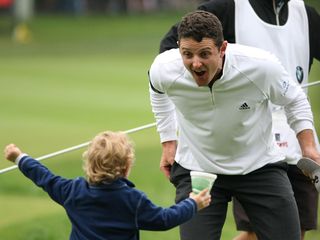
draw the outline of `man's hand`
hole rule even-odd
[[[320,192],[320,164],[317,164],[316,161],[312,160],[313,159],[305,158],[304,157],[298,161],[297,166],[301,169],[303,173],[311,179],[318,192]]]
[[[176,154],[177,142],[175,141],[168,141],[162,143],[162,154],[160,164],[160,170],[164,173],[167,178],[170,178],[170,173],[171,167],[174,162],[175,154]]]

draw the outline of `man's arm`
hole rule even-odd
[[[313,116],[310,104],[305,94],[302,89],[298,86],[294,85],[289,85],[288,88],[295,88],[298,90],[293,90],[293,92],[296,92],[296,96],[285,106],[285,110],[289,125],[295,131],[300,147],[303,157],[306,157],[312,159],[320,164],[320,154],[317,149],[314,133],[313,128],[314,130],[313,121]],[[291,95],[290,92],[286,94]],[[293,93],[292,97],[295,95]]]
[[[175,157],[177,145],[177,141],[167,141],[162,143],[162,154],[160,164],[160,170],[164,173],[167,178],[170,178],[170,175],[171,167],[173,164],[175,160]]]
[[[296,88],[299,90],[295,90],[298,94],[285,106],[285,110],[289,125],[295,131],[301,150],[303,158],[304,157],[310,158],[320,164],[320,155],[317,149],[315,140],[314,135],[313,116],[310,104],[305,94],[301,88],[297,86],[290,85],[289,88]]]
[[[157,131],[159,132],[162,145],[162,156],[160,162],[160,170],[164,173],[166,177],[170,177],[170,173],[171,165],[173,164],[176,151],[177,143],[177,128],[175,111],[175,107],[165,92],[165,83],[161,82],[162,78],[161,66],[156,65],[158,64],[153,64],[149,72],[149,87],[150,99],[153,112],[156,120],[157,126]]]
[[[167,99],[166,95],[154,91],[154,88],[150,87],[150,95],[152,110],[156,119],[157,127],[157,131],[159,132],[162,145],[162,154],[160,162],[160,169],[165,175],[168,179],[170,177],[170,173],[171,167],[174,162],[175,152],[176,154],[177,140],[176,142],[177,137],[176,132],[177,131],[176,126],[176,122],[174,108],[173,104]]]
[[[271,61],[264,63],[264,69],[266,72],[268,81],[258,82],[263,86],[263,82],[267,84],[269,89],[267,95],[269,95],[271,102],[277,105],[285,106],[284,108],[288,123],[296,134],[299,142],[303,157],[308,157],[320,163],[320,156],[316,146],[313,130],[314,128],[313,115],[311,109],[311,107],[306,95],[301,87],[292,79],[276,57],[272,56]]]
[[[315,141],[314,134],[313,130],[309,129],[305,129],[307,130],[303,130],[297,134],[297,138],[299,142],[302,153],[302,156],[305,157],[309,158],[315,161],[319,164],[320,164],[320,155],[317,149]]]

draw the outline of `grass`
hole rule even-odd
[[[28,44],[18,44],[12,41],[10,35],[0,35],[0,68],[1,76],[0,101],[1,105],[0,130],[0,148],[13,141],[32,156],[37,157],[88,141],[98,132],[106,130],[125,130],[137,127],[154,121],[149,102],[147,70],[158,51],[159,40],[172,24],[178,20],[182,13],[137,16],[109,17],[104,16],[79,18],[69,17],[53,17],[47,16],[37,17],[30,25],[33,40]],[[67,239],[70,231],[70,224],[62,208],[53,202],[40,190],[16,170],[0,175],[0,239],[28,240],[47,239],[57,240]],[[174,198],[174,188],[159,171],[159,163],[161,152],[158,135],[153,127],[130,135],[135,142],[137,159],[130,178],[142,190],[157,204],[170,207]],[[81,150],[77,150],[42,162],[56,173],[71,178],[82,174]],[[142,231],[141,239],[150,240],[178,240],[178,229],[163,232],[150,232]],[[237,234],[230,210],[223,231],[223,239],[228,240]],[[319,118],[319,87],[312,87],[310,91],[315,116]],[[320,79],[319,62],[315,64],[311,77],[314,81]],[[320,239],[319,230],[308,233],[306,240]],[[0,161],[0,169],[11,166],[7,161]],[[316,118],[318,128],[320,119]]]

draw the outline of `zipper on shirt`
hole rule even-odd
[[[212,88],[212,86],[209,86],[210,93],[212,104],[215,105],[215,101],[214,94]]]
[[[273,0],[273,7],[276,18],[276,22],[277,26],[280,26],[279,15],[281,10],[284,5],[284,1],[280,0],[281,1]]]

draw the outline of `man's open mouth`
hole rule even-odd
[[[194,73],[198,76],[203,76],[205,73],[205,71],[194,71]]]

